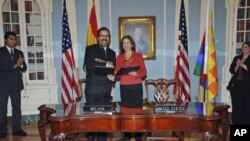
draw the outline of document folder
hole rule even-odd
[[[141,67],[138,66],[131,66],[127,67],[121,67],[117,74],[115,75],[125,75],[129,73],[129,72],[136,71]]]
[[[104,66],[95,66],[95,70],[94,70],[96,75],[101,75],[105,76],[110,74],[114,74],[114,68],[112,68]]]

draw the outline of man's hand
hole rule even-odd
[[[101,63],[105,63],[106,61],[103,60],[98,58],[93,59],[97,62]]]
[[[17,60],[16,65],[15,63],[14,68],[16,68],[22,66],[24,62],[24,59],[20,54],[19,57]]]
[[[115,81],[115,76],[113,75],[107,75],[107,78],[111,81]]]
[[[109,61],[106,61],[106,67],[114,68],[113,62]]]

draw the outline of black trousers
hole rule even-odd
[[[91,105],[107,105],[111,104],[110,102],[111,98],[110,100],[111,96],[109,92],[109,94],[103,94],[105,95],[99,94],[89,93],[85,95],[86,99],[86,104]]]
[[[133,108],[142,108],[143,102],[143,89],[142,84],[134,84],[130,85],[120,85],[121,101],[121,105],[126,107]]]
[[[138,141],[142,141],[142,133],[133,133],[125,132],[124,135],[124,141],[130,141],[130,140],[133,136],[134,135],[135,140]]]
[[[10,87],[8,88],[3,88],[0,86],[1,87],[0,90],[0,133],[7,133],[8,129],[7,128],[7,111],[8,99],[10,96],[12,108],[12,128],[13,132],[17,131],[21,129],[21,90],[14,89]]]
[[[95,141],[95,138],[97,138],[97,141],[107,141],[107,135],[109,134],[102,132],[95,133],[93,132],[89,132],[91,133],[87,133],[87,141]]]
[[[233,87],[230,90],[231,99],[232,103],[232,120],[233,124],[250,124],[250,92],[249,83],[247,83],[239,81],[240,82],[235,83]]]
[[[86,94],[86,104],[91,105],[107,105],[111,104],[110,101],[110,91],[109,93],[99,94],[94,93],[90,93]],[[87,133],[87,141],[95,141],[95,137],[97,140],[98,141],[107,141],[107,136],[108,134],[104,132],[100,132],[96,133],[94,132],[91,132]]]

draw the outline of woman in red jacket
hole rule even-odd
[[[144,62],[143,56],[139,53],[135,52],[135,43],[132,37],[128,35],[125,35],[121,40],[120,45],[121,49],[121,53],[117,58],[115,72],[116,75],[120,81],[120,85],[121,101],[120,110],[121,114],[137,114],[142,112],[143,98],[143,91],[142,80],[146,78],[147,72]],[[117,74],[121,68],[126,68],[128,67],[135,67],[139,68],[136,71],[136,69],[131,71],[126,74],[120,74],[122,75]],[[136,141],[140,141],[141,139],[141,134],[136,133],[135,135]],[[130,140],[131,134],[127,133],[125,133],[125,138],[126,140]]]

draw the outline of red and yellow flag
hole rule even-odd
[[[88,26],[87,37],[86,44],[87,46],[90,45],[97,43],[97,33],[98,27],[96,14],[95,1],[96,0],[93,0],[92,3],[92,7],[90,13]]]
[[[87,31],[86,46],[88,46],[94,44],[98,43],[97,42],[97,32],[98,28],[97,19],[96,11],[95,2],[97,1],[93,0],[88,2],[92,2],[92,6],[90,10],[90,13],[88,27]],[[83,69],[86,73],[86,64],[84,59]]]

